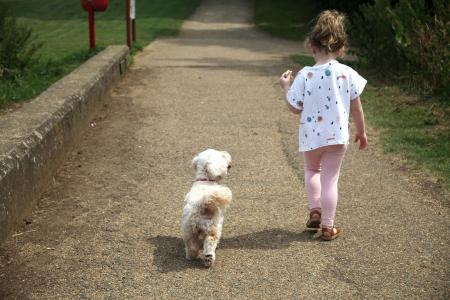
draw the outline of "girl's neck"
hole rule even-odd
[[[316,64],[314,65],[316,66],[328,63],[329,62],[336,59],[339,56],[335,53],[326,53],[319,51],[314,51],[313,54],[314,59]]]

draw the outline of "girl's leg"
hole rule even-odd
[[[322,224],[324,227],[333,227],[338,197],[338,182],[341,166],[347,147],[346,145],[334,145],[332,146],[328,146],[322,156],[321,163],[322,170],[320,179],[321,183]]]
[[[305,180],[305,185],[307,193],[309,210],[316,209],[320,210],[321,206],[320,198],[321,196],[321,157],[324,151],[323,148],[313,150],[304,152],[304,158]]]

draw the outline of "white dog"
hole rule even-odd
[[[196,178],[190,190],[185,197],[182,220],[182,234],[185,245],[186,259],[202,259],[206,267],[210,267],[215,262],[215,250],[221,237],[224,214],[232,199],[232,194],[229,188],[218,182],[227,175],[228,171],[231,167],[231,155],[227,152],[208,149],[198,154],[193,160],[192,163],[196,171]]]

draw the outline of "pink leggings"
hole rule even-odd
[[[329,227],[333,227],[338,197],[338,183],[340,168],[348,145],[331,145],[304,152],[305,180],[306,189],[308,197],[308,203],[309,209],[322,209],[322,225]]]

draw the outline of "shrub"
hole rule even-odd
[[[449,55],[448,32],[450,24],[449,14],[450,8],[449,2],[445,0],[435,0],[427,2],[423,0],[396,0],[394,5],[390,0],[375,0],[374,4],[362,4],[359,8],[359,14],[353,14],[350,34],[354,49],[361,62],[369,67],[383,71],[388,71],[384,75],[390,76],[395,75],[399,76],[413,87],[425,93],[433,93],[441,96],[448,97],[448,93],[450,64]]]
[[[18,25],[15,18],[7,15],[11,12],[4,4],[0,9],[0,80],[7,80],[14,79],[22,72],[36,61],[36,52],[41,45],[33,42],[32,33],[31,29]]]

